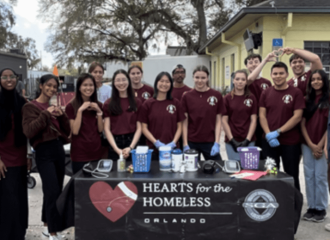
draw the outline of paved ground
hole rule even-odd
[[[31,240],[48,239],[41,236],[41,232],[43,228],[41,220],[42,190],[41,189],[42,185],[38,174],[32,174],[37,180],[37,184],[35,188],[29,191],[29,205],[30,209],[29,222],[29,228],[26,236],[26,240]],[[328,218],[322,223],[314,223],[301,220],[298,231],[295,237],[299,240],[330,240],[330,232],[324,231],[324,225],[330,222],[330,213]],[[71,228],[61,233],[69,240],[74,240],[74,230],[75,229]],[[300,180],[302,191],[305,197],[305,183],[304,179],[302,163],[300,165]],[[225,151],[224,144],[221,144],[221,155],[224,159],[228,159]],[[303,214],[307,208],[306,199],[304,196]],[[69,177],[66,177],[65,182],[69,181]]]

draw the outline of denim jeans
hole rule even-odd
[[[228,160],[235,160],[240,161],[240,156],[238,152],[235,152],[231,144],[227,143],[225,143],[226,150],[228,158]],[[250,142],[249,147],[251,146],[255,146],[255,142]]]
[[[327,165],[327,161],[324,154],[320,159],[315,159],[312,150],[306,144],[302,144],[301,148],[302,148],[304,168],[306,189],[306,195],[308,204],[308,208],[320,210],[326,210],[328,205],[328,187],[327,170],[328,166]]]

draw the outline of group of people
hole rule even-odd
[[[138,145],[147,145],[154,150],[151,158],[157,161],[159,147],[168,145],[172,148],[195,149],[207,159],[220,160],[220,136],[222,127],[225,133],[225,145],[228,159],[240,160],[237,148],[245,146],[262,146],[262,158],[270,157],[274,159],[279,167],[281,157],[284,170],[294,178],[295,187],[299,190],[299,160],[303,154],[308,208],[302,219],[321,223],[325,219],[328,200],[328,187],[326,154],[329,101],[329,88],[328,77],[322,69],[322,62],[316,54],[301,49],[283,48],[283,54],[291,54],[290,63],[294,77],[288,81],[288,67],[282,62],[276,62],[271,69],[271,76],[274,86],[269,80],[260,77],[260,73],[267,62],[274,61],[276,57],[275,52],[270,53],[263,61],[260,55],[253,54],[246,57],[245,64],[248,70],[239,70],[235,72],[232,91],[223,97],[221,93],[209,87],[209,70],[204,66],[197,66],[192,73],[194,88],[190,88],[184,84],[186,73],[184,66],[177,64],[171,73],[161,72],[156,77],[153,88],[142,83],[143,73],[141,67],[134,65],[126,71],[122,69],[115,72],[112,79],[112,87],[102,84],[104,69],[102,65],[96,62],[91,63],[88,73],[81,74],[77,80],[75,97],[64,110],[49,103],[59,88],[59,81],[54,75],[43,75],[40,80],[37,98],[29,103],[15,91],[18,76],[12,69],[6,68],[0,71],[1,84],[0,101],[0,232],[3,239],[24,239],[27,226],[28,208],[27,204],[26,171],[31,165],[31,160],[27,153],[27,143],[28,139],[36,153],[36,162],[43,186],[43,195],[42,220],[45,226],[44,234],[52,240],[61,239],[59,232],[63,230],[60,217],[56,207],[56,201],[63,188],[65,152],[62,145],[71,142],[72,173],[77,173],[88,162],[97,161],[105,155],[110,159],[117,160],[121,154],[127,159],[131,158],[131,150]],[[311,63],[310,70],[305,73],[305,60]],[[109,146],[101,144],[104,139]]]

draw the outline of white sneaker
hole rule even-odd
[[[326,224],[325,226],[325,230],[330,231],[330,224]]]
[[[49,236],[50,236],[48,231],[48,227],[44,227],[43,232],[42,230],[42,235],[49,238]]]
[[[55,236],[50,235],[49,238],[49,240],[60,240],[57,235]]]

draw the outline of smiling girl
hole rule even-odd
[[[255,146],[254,142],[256,138],[254,133],[256,128],[257,120],[257,116],[258,106],[255,96],[248,91],[247,80],[247,74],[245,70],[239,70],[235,72],[233,83],[234,83],[234,88],[231,93],[227,94],[224,99],[225,109],[223,114],[222,121],[224,129],[226,136],[225,140],[228,159],[233,160],[240,160],[239,152],[237,154],[237,148],[247,146]]]
[[[76,94],[75,98],[67,105],[65,111],[70,121],[72,135],[71,154],[73,174],[74,174],[80,170],[86,162],[98,160],[102,158],[102,150],[100,134],[103,130],[103,119],[102,117],[103,113],[101,109],[102,107],[101,103],[97,101],[96,84],[94,77],[89,74],[81,74],[77,81]]]
[[[312,73],[308,83],[306,101],[306,106],[301,123],[301,128],[304,139],[302,147],[306,188],[306,194],[308,205],[308,209],[303,218],[304,220],[318,222],[323,222],[325,218],[328,205],[328,187],[327,174],[328,164],[323,150],[326,138],[329,107],[329,83],[327,75],[323,70],[315,70]]]
[[[199,160],[201,152],[205,159],[217,160],[221,160],[220,151],[220,143],[221,115],[224,110],[223,99],[221,93],[212,89],[208,86],[209,76],[209,70],[204,66],[197,66],[193,72],[194,83],[195,83],[194,89],[184,94],[181,103],[187,118],[184,122],[183,127],[183,137],[184,149],[185,151],[191,148],[197,150],[199,153]]]
[[[167,145],[173,149],[177,146],[177,142],[182,133],[182,122],[185,118],[180,103],[177,99],[173,99],[171,94],[173,87],[173,80],[168,72],[162,72],[157,75],[154,85],[154,96],[148,100],[143,104],[139,119],[142,124],[142,130],[147,139],[147,143],[150,148],[157,150],[159,147]],[[158,150],[153,152],[152,160],[157,160],[159,157]]]
[[[117,70],[113,76],[113,82],[112,97],[104,103],[103,110],[105,119],[104,126],[104,130],[108,141],[112,148],[109,148],[108,158],[117,161],[121,152],[124,158],[130,158],[130,151],[135,148],[141,135],[141,124],[137,120],[139,111],[141,104],[140,100],[135,98],[128,73],[124,70]]]
[[[45,75],[40,78],[39,91],[37,94],[37,98],[24,106],[22,111],[23,117],[23,132],[30,140],[30,142],[36,152],[36,163],[41,177],[44,196],[43,200],[42,219],[46,227],[48,224],[49,239],[54,240],[58,240],[57,232],[63,230],[60,217],[56,207],[56,201],[62,191],[65,168],[65,154],[63,144],[69,142],[68,137],[71,131],[68,117],[58,106],[54,106],[49,104],[50,99],[56,94],[59,84],[57,77],[50,75]]]
[[[6,68],[0,71],[0,83],[1,87],[0,98],[0,232],[2,240],[10,240],[15,239],[20,240],[24,240],[27,227],[28,227],[28,204],[27,181],[27,165],[31,166],[31,159],[27,160],[27,141],[22,129],[22,116],[21,112],[22,108],[27,101],[19,95],[15,89],[18,79],[17,75],[12,69]]]

